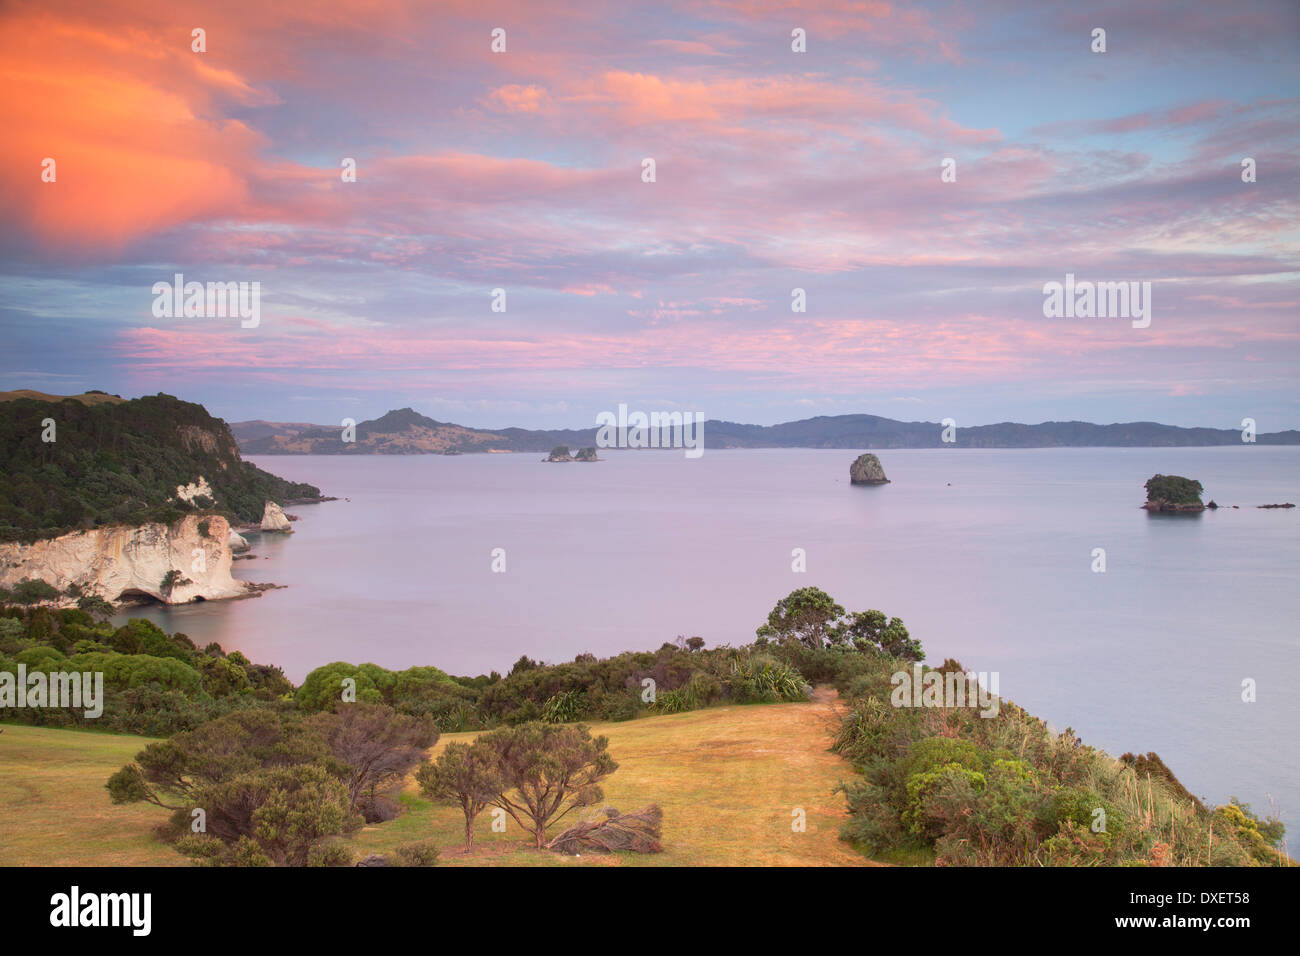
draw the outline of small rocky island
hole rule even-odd
[[[878,458],[875,454],[863,453],[850,466],[850,479],[852,484],[863,484],[876,485],[889,483]]]
[[[263,532],[290,534],[294,533],[289,519],[278,504],[269,500],[264,503],[264,511],[260,526]]]
[[[1175,513],[1198,513],[1207,509],[1201,500],[1202,486],[1200,482],[1180,476],[1166,476],[1157,474],[1148,480],[1144,486],[1147,492],[1147,502],[1141,507],[1150,512]]]
[[[543,462],[593,462],[600,461],[596,454],[596,450],[593,446],[581,449],[575,455],[571,456],[568,446],[556,446]]]

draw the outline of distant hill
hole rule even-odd
[[[871,415],[821,416],[772,426],[756,426],[725,422],[705,422],[705,447],[804,447],[827,448],[918,448],[945,447],[941,422],[903,422]],[[1103,425],[1072,421],[1031,425],[1007,422],[982,426],[956,427],[952,445],[958,447],[991,448],[1087,447],[1157,447],[1241,445],[1241,429],[1185,428],[1150,422],[1134,422]],[[1300,444],[1300,431],[1290,431],[1257,435],[1258,444]]]
[[[356,425],[356,442],[342,442],[342,427],[283,424],[262,421],[237,423],[231,426],[244,454],[436,454],[497,451],[546,452],[555,446],[586,447],[595,446],[597,429],[532,430],[517,428],[486,430],[439,422],[405,407]],[[866,449],[951,447],[942,441],[943,425],[935,422],[904,422],[872,415],[821,416],[766,427],[709,419],[703,428],[706,448],[777,448],[784,447]],[[1150,422],[1119,423],[1104,425],[1073,421],[1035,424],[1004,423],[956,428],[952,446],[978,448],[1108,447],[1180,447],[1241,444],[1240,429],[1185,428]],[[1300,445],[1300,430],[1257,434],[1258,445]]]
[[[78,395],[68,396],[60,396],[28,389],[0,392],[0,402],[22,399],[28,399],[47,402],[58,402],[68,400],[73,400],[88,405],[107,403],[117,404],[127,401],[118,396],[95,390]]]
[[[236,435],[247,434],[254,437],[240,440],[240,450],[245,454],[440,454],[475,452],[548,451],[557,444],[580,444],[577,437],[585,436],[587,445],[594,444],[595,428],[585,431],[530,431],[522,429],[482,430],[434,420],[407,408],[390,411],[377,419],[362,422],[356,425],[354,442],[343,442],[342,426],[282,426],[264,422],[237,422],[231,429]],[[265,430],[266,425],[273,425],[274,431],[268,435]]]
[[[237,442],[241,443],[251,440],[278,434],[296,434],[302,431],[316,429],[322,427],[309,423],[278,423],[257,420],[232,424],[229,427]]]
[[[101,525],[170,522],[191,511],[215,511],[240,524],[260,520],[265,499],[281,502],[320,498],[320,490],[311,485],[289,482],[242,461],[237,444],[227,425],[200,406],[162,394],[127,401],[114,396],[31,397],[21,394],[0,403],[0,540],[28,540]],[[177,487],[197,482],[201,475],[212,489],[212,500],[177,501]],[[54,420],[54,442],[43,441],[48,419]]]

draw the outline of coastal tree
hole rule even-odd
[[[397,714],[386,705],[359,702],[339,705],[335,711],[314,715],[308,722],[321,736],[331,755],[346,768],[344,781],[348,792],[347,812],[361,812],[370,823],[385,818],[380,804],[382,795],[399,784],[438,739],[439,734],[431,718]]]
[[[759,643],[797,641],[810,648],[818,648],[837,641],[836,622],[845,615],[845,609],[834,601],[827,593],[816,587],[805,587],[793,591],[778,602],[769,614],[766,622],[756,630]]]
[[[504,786],[502,777],[493,759],[492,752],[484,745],[453,742],[448,745],[435,761],[424,764],[416,774],[416,780],[424,794],[434,799],[458,805],[463,811],[465,822],[465,850],[471,849],[474,841],[473,825],[479,814],[501,796]]]
[[[198,805],[193,801],[204,788],[256,770],[323,761],[330,756],[321,735],[298,719],[286,718],[272,710],[252,709],[235,711],[164,741],[151,743],[136,755],[136,760],[113,775],[106,785],[114,804],[143,801],[170,810],[185,810]]]
[[[23,579],[16,583],[11,591],[12,599],[17,603],[27,605],[37,604],[42,601],[50,601],[59,597],[60,592],[47,582],[41,579]]]
[[[756,630],[759,645],[772,641],[817,650],[830,646],[855,648],[860,651],[873,651],[913,660],[923,660],[924,653],[918,640],[911,638],[901,619],[887,617],[883,612],[874,609],[849,613],[825,592],[813,586],[794,590],[776,604],[765,623]]]
[[[328,710],[343,699],[344,691],[349,688],[355,691],[355,702],[382,703],[383,695],[365,665],[359,666],[344,662],[334,662],[312,670],[294,694],[295,704],[305,712]],[[346,685],[344,680],[351,680],[354,684]]]
[[[838,634],[849,641],[859,650],[871,650],[910,660],[923,660],[925,656],[920,641],[911,637],[900,618],[887,618],[883,612],[874,609],[851,614],[837,627]]]
[[[333,757],[322,734],[311,722],[265,709],[236,711],[166,740],[148,745],[133,762],[114,774],[106,785],[113,803],[146,802],[174,811],[161,832],[181,854],[217,865],[303,865],[317,846],[361,823],[349,810],[348,766]],[[203,827],[196,833],[193,824],[200,809]]]
[[[537,669],[540,665],[526,655],[521,655],[509,672],[508,676],[513,677],[524,672]]]
[[[593,804],[604,798],[600,782],[619,767],[607,751],[608,741],[604,736],[592,738],[587,726],[531,722],[513,727],[503,727],[480,736],[475,744],[483,747],[501,775],[502,793],[490,802],[501,808],[533,836],[536,848],[544,847],[547,826],[559,821],[576,808]]]
[[[107,620],[115,611],[114,605],[98,594],[84,594],[77,599],[77,607],[88,614],[97,621]]]

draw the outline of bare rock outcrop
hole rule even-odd
[[[850,478],[852,484],[889,484],[877,455],[870,453],[863,453],[850,466]]]
[[[250,590],[231,576],[232,555],[229,544],[230,527],[225,517],[189,515],[170,525],[155,523],[135,527],[118,526],[89,530],[24,544],[15,542],[0,544],[0,586],[11,588],[23,579],[41,579],[63,593],[74,583],[85,593],[96,594],[112,602],[137,600],[145,597],[169,604],[242,597]],[[54,603],[64,605],[76,603],[69,596]],[[207,535],[199,529],[201,521],[207,524]]]
[[[289,534],[294,533],[289,520],[279,505],[268,500],[264,506],[264,512],[260,527],[263,532],[282,533]]]
[[[232,529],[229,534],[228,544],[233,554],[237,554],[244,553],[250,550],[250,544],[244,537]]]
[[[211,501],[215,499],[215,495],[210,485],[201,474],[196,481],[185,485],[176,486],[176,498],[192,504],[196,498],[203,497]]]

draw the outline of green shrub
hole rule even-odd
[[[1068,821],[1096,834],[1105,845],[1114,840],[1123,840],[1126,828],[1126,820],[1123,814],[1114,804],[1092,791],[1079,787],[1069,787],[1056,792],[1053,803],[1054,817],[1059,825]],[[1104,822],[1104,830],[1093,830],[1094,826],[1102,826]]]
[[[946,805],[954,803],[961,807],[967,806],[974,802],[974,797],[984,789],[986,781],[985,775],[956,761],[935,768],[914,773],[905,778],[906,802],[900,818],[903,825],[913,833],[932,840],[941,835],[953,816]],[[941,795],[949,797],[942,804],[936,799]]]
[[[973,771],[983,770],[985,763],[984,757],[974,743],[968,740],[949,737],[930,737],[916,742],[908,755],[901,763],[901,775],[907,779],[916,774],[929,772],[950,764],[955,764]]]
[[[545,703],[542,709],[541,720],[552,723],[572,723],[582,719],[586,711],[585,694],[580,690],[569,690],[551,696]]]
[[[767,655],[756,654],[734,659],[726,684],[730,697],[738,703],[766,703],[803,700],[810,695],[812,689],[796,669]]]
[[[436,865],[439,858],[439,851],[433,841],[428,839],[401,844],[394,849],[391,860],[396,866],[410,867],[431,867]]]
[[[310,867],[348,867],[353,865],[353,853],[347,845],[337,840],[331,840],[311,847],[308,852],[306,865]]]
[[[43,580],[37,579],[23,579],[16,584],[12,590],[12,599],[18,603],[30,605],[43,601],[50,601],[59,597],[61,592]]]

